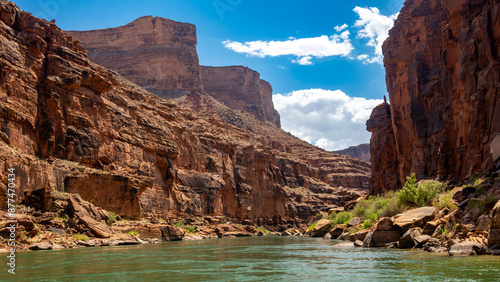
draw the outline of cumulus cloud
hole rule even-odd
[[[338,32],[339,32],[349,27],[348,26],[348,25],[344,23],[343,25],[339,26],[338,25],[333,28]]]
[[[314,144],[327,150],[338,150],[346,148],[350,146],[369,142],[370,133],[366,131],[365,124],[370,115],[373,108],[382,102],[382,100],[351,97],[339,90],[308,89],[310,90],[304,90],[294,91],[290,93],[273,95],[273,102],[281,117],[282,128],[290,132],[299,138],[308,142]]]
[[[296,60],[292,60],[293,63],[297,63],[301,65],[313,65],[312,61],[311,63],[312,57],[310,56],[306,56]]]
[[[359,59],[366,63],[371,63],[376,62],[381,63],[383,59],[382,48],[383,43],[389,35],[389,30],[393,27],[395,19],[396,19],[399,13],[388,16],[380,14],[379,8],[373,7],[368,8],[356,7],[353,9],[358,14],[359,18],[353,25],[360,28],[357,34],[358,38],[368,38],[369,40],[367,46],[375,47],[374,56],[370,58],[358,56]]]
[[[354,48],[351,43],[349,37],[349,31],[345,31],[340,34],[335,34],[330,36],[324,35],[318,37],[304,38],[299,39],[292,37],[284,41],[251,41],[243,43],[229,40],[222,42],[226,48],[239,53],[243,53],[252,56],[257,56],[263,58],[268,56],[272,57],[281,56],[295,56],[292,62],[304,65],[309,65],[314,64],[310,61],[314,58],[318,58],[334,56],[346,56],[350,54]]]

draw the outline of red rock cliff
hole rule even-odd
[[[56,190],[80,194],[85,200],[126,217],[150,217],[163,218],[173,214],[185,214],[198,215],[211,214],[283,224],[340,205],[359,196],[367,190],[369,169],[365,163],[355,159],[326,152],[302,141],[272,126],[268,126],[243,113],[234,112],[207,95],[193,90],[186,98],[186,105],[192,106],[195,111],[185,108],[150,93],[116,73],[90,61],[81,45],[54,24],[21,11],[11,2],[0,0],[0,181],[3,192],[0,196],[0,202],[5,205],[8,168],[15,168],[17,203],[21,203],[27,196],[36,195],[42,199],[42,208],[53,205],[48,195]],[[245,130],[231,125],[216,116],[222,116],[236,125],[247,124],[251,130]],[[210,116],[211,111],[217,111],[224,114]]]
[[[268,82],[261,79],[259,73],[243,66],[213,67],[202,66],[202,81],[205,92],[214,96],[219,101],[231,109],[245,111],[251,114],[260,120],[269,122],[280,129],[280,118],[278,113],[274,108],[272,98],[272,87]]]
[[[201,90],[201,81],[199,61],[196,49],[197,41],[195,26],[187,23],[182,23],[159,17],[144,16],[124,26],[100,30],[86,31],[69,31],[68,34],[78,39],[87,50],[87,54],[92,61],[118,72],[129,80],[141,86],[147,90],[163,98],[173,98],[184,95],[193,90]]]
[[[126,78],[160,97],[174,99],[183,97],[193,91],[199,91],[203,89],[231,109],[246,111],[258,119],[280,127],[279,115],[273,106],[271,84],[261,79],[258,73],[245,67],[234,66],[230,67],[200,67],[196,50],[196,27],[190,24],[177,22],[163,18],[147,16],[138,19],[124,26],[102,30],[82,31],[71,31],[67,33],[77,38],[86,49],[90,59],[95,62],[118,72]]]
[[[409,174],[416,173],[420,178],[441,176],[462,180],[474,173],[484,171],[493,165],[489,147],[493,138],[500,130],[500,62],[498,58],[500,47],[500,2],[491,0],[407,0],[383,48],[390,102],[391,125],[395,143],[394,147],[384,146],[391,142],[378,142],[372,138],[372,151],[375,159],[386,159],[390,164],[388,173],[391,177],[384,179],[382,170],[384,166],[374,166],[375,184],[374,191],[379,191],[396,188],[392,175],[396,175],[398,180],[396,186],[400,185]],[[372,127],[373,136],[380,135],[380,128],[387,128],[388,124]],[[382,129],[389,135],[384,139],[391,140],[391,130]]]

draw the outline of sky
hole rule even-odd
[[[273,103],[280,114],[283,129],[302,139],[327,150],[338,150],[350,146],[369,142],[370,134],[365,128],[365,124],[373,108],[382,102],[383,96],[387,94],[381,46],[405,0],[312,0],[308,1],[290,0],[285,1],[243,0],[150,0],[137,1],[125,0],[113,1],[81,0],[13,0],[21,9],[41,18],[49,20],[55,19],[58,26],[65,30],[88,30],[122,26],[144,15],[158,16],[197,25],[198,44],[197,48],[201,65],[215,66],[244,65],[259,72],[262,79],[270,82],[273,88]]]

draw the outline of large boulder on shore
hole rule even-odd
[[[327,235],[329,234],[331,239],[336,239],[340,236],[346,231],[347,227],[343,224],[337,224]]]
[[[395,219],[394,224],[399,227],[404,231],[405,231],[413,227],[417,227],[422,226],[428,221],[433,219],[437,211],[436,207],[422,207],[415,209],[411,210],[404,213],[400,216]]]
[[[491,226],[489,231],[488,240],[488,252],[489,252],[496,255],[500,255],[500,199],[495,205],[490,214]]]
[[[451,256],[466,256],[477,255],[481,255],[485,253],[487,249],[485,245],[481,243],[470,241],[467,241],[452,245],[447,253]]]
[[[390,243],[397,242],[401,236],[401,232],[397,226],[394,226],[393,221],[389,218],[386,217],[382,218],[373,226],[372,231],[369,232],[364,239],[363,244],[364,247],[382,247]]]
[[[311,233],[311,237],[323,237],[330,229],[332,224],[330,220],[326,219],[322,219],[318,221],[315,226]]]
[[[420,227],[416,227],[410,229],[402,235],[400,239],[399,238],[397,247],[403,249],[408,248],[413,248],[415,245],[415,238],[421,235],[422,235],[422,230]]]

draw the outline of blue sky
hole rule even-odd
[[[48,20],[56,19],[56,24],[64,30],[89,30],[120,26],[146,15],[160,16],[178,21],[191,23],[197,25],[199,59],[202,65],[220,66],[229,65],[244,65],[258,71],[262,78],[270,82],[274,91],[274,103],[282,117],[283,128],[303,139],[327,149],[333,150],[369,141],[369,133],[363,132],[366,116],[386,93],[385,72],[381,62],[379,46],[385,37],[388,23],[392,23],[403,4],[403,0],[350,0],[338,1],[314,0],[310,1],[210,0],[98,1],[94,0],[79,1],[75,0],[14,0],[21,9]]]

